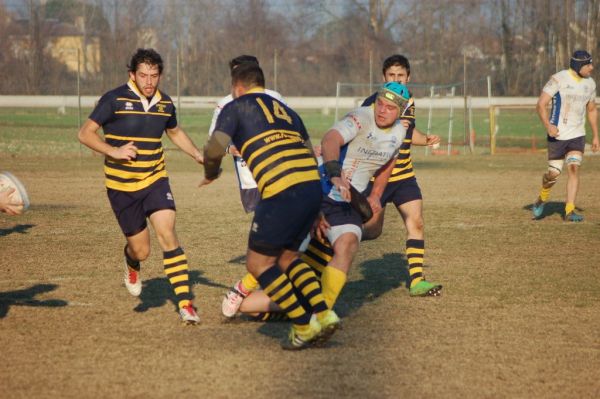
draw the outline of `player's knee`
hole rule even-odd
[[[562,171],[563,164],[563,160],[550,160],[548,163],[548,168],[547,172],[543,175],[543,187],[548,188],[552,187],[557,181]]]
[[[406,226],[409,234],[410,236],[421,235],[423,235],[422,234],[424,230],[424,221],[422,215],[407,218],[406,222]]]
[[[576,154],[568,154],[565,161],[567,165],[569,172],[574,173],[572,172],[577,172],[582,162],[582,155],[578,153],[574,153]]]
[[[335,241],[334,248],[334,252],[336,257],[341,258],[348,258],[351,262],[353,258],[358,249],[359,241],[357,236],[352,233],[347,233],[342,235]]]
[[[162,249],[165,250],[170,250],[178,247],[179,246],[176,235],[173,231],[167,231],[163,232],[157,232],[157,238]]]
[[[144,261],[145,260],[149,257],[150,253],[150,247],[148,246],[133,246],[129,245],[128,251],[133,259],[140,261]]]

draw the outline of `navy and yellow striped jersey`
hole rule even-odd
[[[399,153],[395,165],[388,182],[395,182],[415,177],[411,156],[411,148],[413,131],[415,126],[415,105],[411,94],[411,100],[408,107],[404,111],[399,119],[404,119],[409,121],[410,125],[407,130],[406,136],[399,150]],[[374,104],[378,93],[376,92],[363,101],[362,106],[370,106]]]
[[[250,90],[249,92],[233,101],[223,108],[216,125],[215,130],[225,133],[240,152],[251,171],[263,199],[274,196],[290,187],[301,183],[320,180],[316,160],[305,144],[309,137],[301,118],[291,109],[281,102],[259,90]]]
[[[104,167],[106,188],[129,192],[138,191],[148,187],[159,179],[167,176],[163,149],[161,139],[165,130],[175,128],[177,124],[176,114],[174,104],[169,96],[157,91],[152,99],[146,99],[139,91],[132,81],[104,94],[91,114],[89,118],[103,127],[105,141],[112,146],[119,147],[131,141],[138,148],[137,157],[130,161],[113,159],[106,156]]]

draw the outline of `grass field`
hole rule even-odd
[[[600,338],[600,255],[597,250],[600,219],[600,158],[589,156],[584,159],[578,205],[586,219],[582,224],[566,224],[560,217],[566,182],[562,178],[554,189],[546,218],[532,222],[529,212],[545,167],[545,154],[533,153],[446,157],[415,153],[415,167],[425,199],[426,243],[425,274],[445,286],[441,298],[410,298],[406,287],[407,263],[404,254],[405,230],[395,210],[388,206],[383,237],[362,244],[337,307],[345,325],[324,348],[288,354],[278,347],[289,326],[284,323],[224,323],[220,314],[221,295],[244,273],[243,256],[251,217],[242,212],[229,161],[222,178],[209,187],[197,188],[203,170],[177,151],[167,151],[167,166],[178,207],[177,231],[190,261],[193,290],[202,320],[200,327],[185,327],[180,324],[168,283],[162,272],[162,256],[154,239],[151,256],[143,265],[144,290],[140,298],[132,298],[122,285],[122,238],[107,201],[103,185],[102,158],[80,149],[75,137],[76,114],[55,123],[48,113],[41,130],[34,117],[22,118],[18,111],[0,116],[0,170],[9,170],[23,180],[30,192],[32,208],[21,217],[0,216],[0,346],[4,360],[0,366],[0,398],[192,397],[213,398],[247,397],[466,398],[597,398],[600,394]],[[208,124],[205,119],[183,121],[200,144]]]
[[[60,152],[78,152],[80,148],[78,142],[72,138],[78,129],[78,109],[67,108],[65,115],[59,115],[56,109],[22,109],[0,108],[0,151],[11,154],[35,151],[39,154],[42,150],[46,154],[56,154]],[[532,136],[536,139],[534,146],[543,149],[545,137],[534,109],[502,109],[496,117],[499,128],[497,136],[497,144],[499,151],[520,149],[525,150],[532,148]],[[452,133],[450,137],[450,127],[449,110],[439,110],[433,113],[430,133],[442,136],[442,148],[446,148],[450,138],[453,149],[466,154],[464,132],[464,116],[462,110],[456,110],[452,122]],[[179,113],[179,122],[198,143],[204,143],[212,114],[212,110],[197,110],[184,108]],[[300,110],[299,112],[311,136],[317,142],[335,121],[333,112],[326,115],[319,110]],[[489,114],[487,110],[474,110],[472,118],[474,130],[476,134],[476,153],[481,154],[489,153]],[[428,121],[428,110],[423,109],[417,111],[417,125],[421,131],[426,132]],[[81,115],[82,120],[86,119],[91,110],[83,109]],[[416,148],[414,152],[425,151],[421,148]],[[340,110],[340,117],[347,110]]]

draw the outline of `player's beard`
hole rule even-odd
[[[141,93],[148,98],[150,98],[154,96],[157,90],[157,86],[145,86],[148,87],[152,87],[152,91],[151,94],[149,94],[144,90],[140,87],[136,81],[134,81],[134,83],[136,86],[139,92]]]

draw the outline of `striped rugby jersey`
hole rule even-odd
[[[120,191],[133,192],[146,188],[161,178],[167,177],[164,154],[161,139],[166,129],[171,129],[177,126],[175,107],[169,96],[157,90],[154,96],[148,100],[139,90],[131,79],[128,83],[108,92],[102,96],[89,118],[103,127],[105,141],[112,146],[119,147],[131,141],[138,148],[137,157],[133,160],[116,160],[106,156],[104,166],[106,188]]]
[[[231,141],[240,152],[257,184],[262,199],[270,198],[293,186],[304,182],[320,180],[316,161],[310,150],[305,146],[305,142],[309,137],[301,118],[291,109],[281,102],[265,93],[260,89],[254,89],[226,105],[221,112],[217,121],[214,132],[222,132],[231,137]]]

